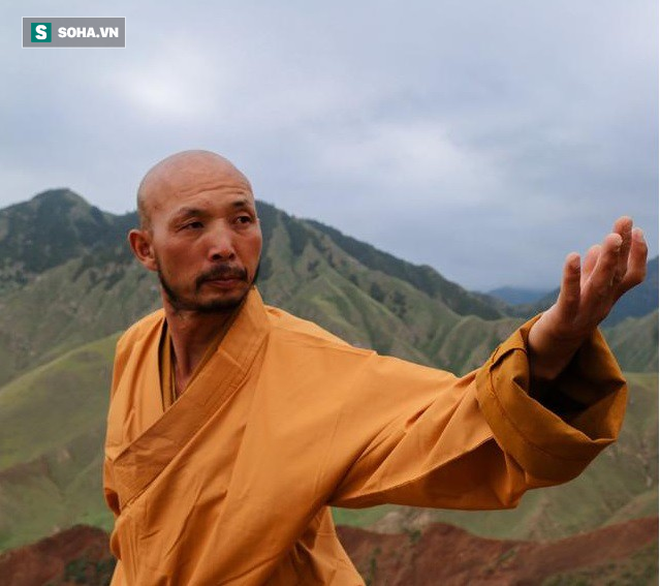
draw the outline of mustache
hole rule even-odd
[[[247,269],[228,264],[220,264],[200,274],[196,279],[196,285],[198,289],[205,282],[220,279],[237,279],[247,281],[248,279]]]

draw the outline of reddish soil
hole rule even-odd
[[[657,584],[658,518],[632,521],[554,542],[543,543],[486,539],[474,536],[458,528],[443,524],[433,524],[423,530],[400,534],[380,534],[350,527],[338,527],[338,534],[347,551],[369,585],[406,586],[473,586],[537,586],[547,579],[561,574],[581,577],[582,583],[597,584],[608,582],[621,583],[618,578],[636,570],[635,583]],[[108,537],[102,530],[84,526],[76,526],[33,544],[0,555],[0,586],[71,586],[78,584],[100,586],[108,584],[114,563],[108,551]],[[633,569],[631,562],[639,552],[646,552]]]
[[[12,550],[0,555],[0,586],[67,586],[76,584],[99,585],[108,584],[114,564],[114,559],[108,548],[108,535],[100,529],[87,526],[78,525],[33,544]]]
[[[395,586],[463,586],[467,585],[514,586],[538,585],[548,578],[562,574],[590,574],[603,569],[610,573],[608,580],[619,573],[632,571],[627,562],[635,554],[645,549],[655,548],[647,557],[655,567],[638,568],[640,576],[649,575],[657,581],[635,583],[657,584],[658,518],[632,521],[549,543],[492,540],[474,536],[461,529],[443,524],[434,524],[421,531],[404,534],[378,534],[351,527],[338,527],[342,543],[368,584]],[[593,584],[600,582],[596,578],[585,583]],[[646,558],[640,563],[649,565]],[[616,562],[623,562],[622,570]]]

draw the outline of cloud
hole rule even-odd
[[[491,189],[487,184],[496,181],[497,170],[482,153],[465,147],[454,140],[444,125],[431,120],[412,120],[400,121],[386,120],[366,125],[349,133],[345,131],[334,135],[329,141],[326,136],[314,146],[318,149],[316,157],[319,173],[329,176],[338,175],[349,181],[363,184],[363,189],[398,192],[409,204],[423,205],[437,198],[440,193],[445,204],[456,200],[468,206],[483,202]]]
[[[249,174],[258,196],[298,216],[313,217],[409,260],[428,263],[465,286],[481,288],[507,284],[552,286],[565,253],[599,240],[617,215],[629,212],[645,227],[657,255],[658,179],[657,5],[646,0],[527,3],[430,1],[312,4],[294,0],[283,5],[231,0],[223,3],[119,2],[112,9],[127,16],[127,48],[122,50],[21,50],[17,38],[21,14],[51,13],[50,5],[34,2],[10,8],[0,27],[0,66],[3,76],[0,105],[3,128],[0,208],[52,186],[72,186],[99,207],[120,213],[134,207],[134,191],[143,173],[156,161],[175,151],[196,147],[222,151]],[[57,8],[61,14],[100,15],[108,13],[105,4],[66,1]]]

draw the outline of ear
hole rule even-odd
[[[158,267],[155,255],[151,241],[152,236],[150,232],[146,230],[142,230],[132,229],[128,235],[128,240],[131,248],[135,256],[143,266],[152,271],[156,271]]]

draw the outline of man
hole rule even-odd
[[[559,483],[575,477],[602,448],[616,439],[625,406],[625,381],[596,328],[620,296],[644,278],[647,250],[642,234],[628,218],[620,218],[602,244],[590,249],[581,268],[578,255],[567,256],[559,298],[553,307],[518,330],[498,348],[482,368],[462,378],[350,346],[315,325],[264,305],[252,284],[260,260],[261,233],[250,182],[226,159],[206,151],[188,151],[166,158],[147,173],[137,193],[141,227],[129,233],[130,246],[141,264],[159,275],[164,308],[133,325],[118,342],[106,441],[105,492],[117,520],[110,544],[119,561],[112,585],[329,584],[363,584],[336,538],[328,505],[359,507],[388,503],[473,509],[514,507],[526,489]]]

